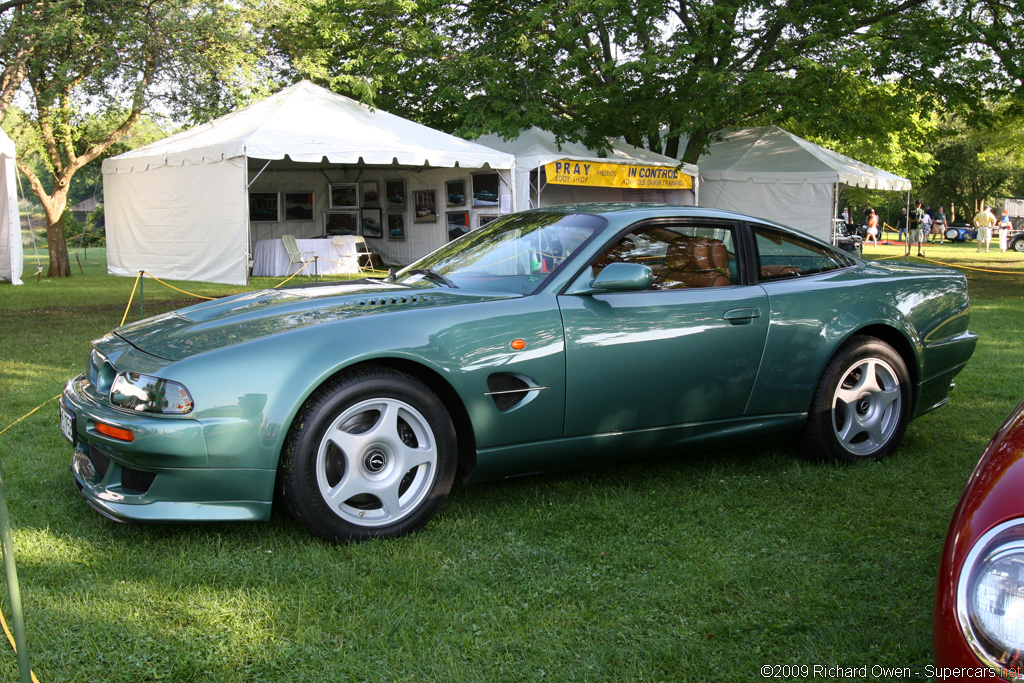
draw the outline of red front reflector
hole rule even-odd
[[[124,441],[131,442],[134,440],[134,435],[132,431],[97,422],[94,425],[94,429],[98,432],[107,436]]]
[[[525,340],[521,339],[516,339],[511,342],[511,347],[515,350],[523,350],[526,346]]]

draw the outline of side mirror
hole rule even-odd
[[[645,265],[634,263],[625,263],[619,262],[610,264],[603,268],[599,274],[591,281],[590,286],[593,290],[614,291],[643,291],[651,288],[654,282],[654,275],[651,268]]]

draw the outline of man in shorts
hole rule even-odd
[[[947,225],[947,221],[943,206],[939,206],[937,211],[933,217],[933,234],[938,234],[940,238],[940,244],[944,243],[944,238]]]
[[[978,246],[977,250],[980,254],[982,242],[986,248],[986,253],[989,253],[992,234],[992,228],[995,224],[995,218],[988,206],[985,206],[974,216],[973,223],[978,232],[977,235]]]
[[[923,256],[922,245],[925,240],[924,225],[924,218],[925,214],[922,208],[922,201],[916,200],[914,209],[910,213],[909,223],[910,227],[907,250],[909,251],[909,243],[917,243],[917,256]]]

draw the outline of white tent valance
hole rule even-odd
[[[23,250],[17,194],[15,155],[15,146],[13,141],[0,129],[0,279],[10,281],[15,285],[22,285],[23,261]]]

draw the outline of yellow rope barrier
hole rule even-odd
[[[59,395],[49,399],[35,408],[0,431],[1,436],[7,431],[19,423],[32,415],[53,401],[58,399]],[[17,655],[17,648],[13,634],[12,634],[2,611],[0,611],[0,625],[3,629],[13,650]],[[31,680],[35,683],[39,683],[35,673],[30,670]]]
[[[11,633],[6,620],[1,610],[0,613],[0,623],[16,655],[17,653],[17,648],[12,634]],[[31,680],[35,683],[40,683],[34,672],[30,670]]]
[[[49,403],[59,398],[59,395],[46,401],[35,408],[0,431],[0,436],[17,424],[38,411]]]
[[[157,282],[171,289],[190,296],[196,298],[207,300],[215,300],[216,297],[209,297],[192,293],[178,288],[163,281],[147,272],[143,271],[144,273]]]
[[[303,272],[314,259],[304,262],[302,267],[289,277],[277,285],[273,287],[275,289],[280,287],[288,282]]]
[[[139,273],[137,277],[127,306],[126,307],[122,320],[119,326],[123,326],[126,320],[134,298],[139,282],[143,275],[143,271],[139,271]]]
[[[949,267],[955,268],[995,274],[1016,275],[1024,275],[1024,273],[1010,271],[1006,271],[978,268],[948,263],[924,257],[918,257],[926,261]]]

